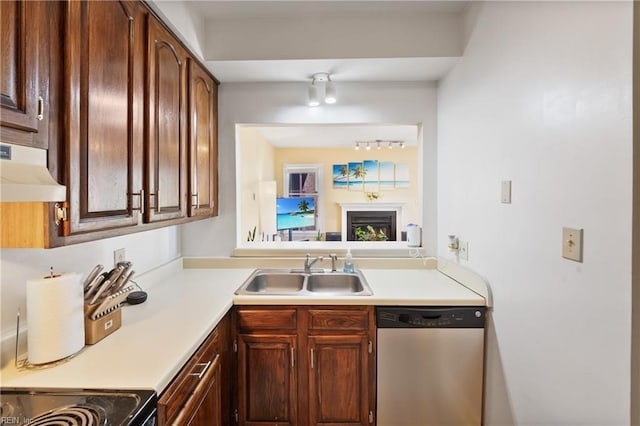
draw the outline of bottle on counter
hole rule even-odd
[[[350,249],[348,249],[345,258],[343,271],[348,273],[352,273],[355,272],[355,268],[354,268],[352,255],[350,251]]]

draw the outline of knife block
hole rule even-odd
[[[85,344],[92,345],[98,342],[114,332],[121,327],[122,321],[122,309],[119,308],[95,320],[90,320],[91,309],[90,311],[89,306],[86,302],[84,306],[85,318],[84,326],[85,330]]]

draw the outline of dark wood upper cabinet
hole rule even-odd
[[[67,200],[59,205],[39,203],[3,206],[15,219],[5,226],[13,235],[2,243],[3,247],[54,247],[122,235],[196,220],[217,215],[217,81],[143,2],[136,0],[93,1],[81,0],[42,1],[0,0],[1,69],[0,80],[0,142],[48,148],[48,166],[52,176],[67,187]],[[20,217],[38,217],[38,223],[32,226]]]
[[[125,1],[90,2],[70,2],[66,4],[67,39],[65,48],[66,68],[65,100],[67,107],[66,121],[69,200],[69,219],[65,224],[64,236],[138,224],[139,213],[134,210],[134,195],[142,189],[142,149],[143,143],[142,120],[142,106],[144,66],[143,44],[144,16],[138,3]],[[141,200],[135,200],[138,207]]]
[[[147,138],[146,157],[146,182],[148,206],[145,212],[145,221],[149,222],[186,217],[187,212],[186,179],[186,80],[187,55],[175,37],[166,30],[157,20],[150,16],[148,22],[147,70],[146,117]]]
[[[18,1],[2,0],[0,4],[0,64],[0,140],[4,142],[43,148],[48,147],[48,86],[46,78],[48,74],[49,23],[47,10],[49,6],[47,2],[18,0]]]
[[[188,215],[192,217],[197,216],[213,216],[217,215],[217,109],[217,85],[213,78],[206,72],[200,64],[189,58],[188,63],[189,101],[189,109],[188,114],[189,120],[188,133],[189,174],[188,190],[189,198]]]

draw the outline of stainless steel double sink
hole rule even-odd
[[[268,295],[297,296],[369,296],[373,293],[361,271],[357,270],[352,273],[336,272],[320,269],[313,269],[311,273],[306,273],[302,270],[290,269],[256,269],[235,293],[237,295]]]

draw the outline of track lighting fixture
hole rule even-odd
[[[332,104],[336,103],[337,99],[335,86],[331,78],[329,73],[323,72],[313,74],[311,84],[308,91],[308,99],[307,104],[312,107],[319,106],[321,102],[320,94],[319,90],[323,84],[324,88],[324,97],[321,99],[327,104]]]
[[[354,147],[355,150],[359,150],[361,146],[364,146],[367,151],[371,150],[371,147],[375,144],[377,150],[381,150],[382,147],[385,146],[390,150],[395,147],[399,147],[404,150],[405,146],[404,141],[391,140],[387,141],[378,139],[374,141],[356,141]]]

